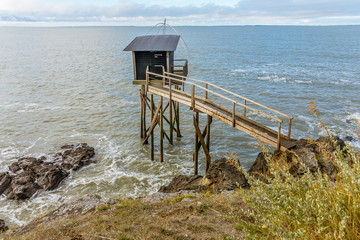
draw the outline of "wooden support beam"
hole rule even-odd
[[[153,130],[150,134],[151,150],[151,160],[154,161],[154,135]],[[151,119],[155,118],[154,117],[154,107],[153,96],[151,93],[150,102],[151,107],[150,109],[151,115]]]
[[[196,131],[195,132],[194,149],[194,153],[193,157],[194,163],[194,175],[197,175],[198,173],[198,135]],[[196,125],[197,127],[199,120],[199,112],[195,112],[195,116],[193,118],[194,126]]]
[[[198,120],[197,120],[194,118],[193,120],[195,129],[195,133],[196,133],[200,141],[202,147],[206,156],[206,166],[210,166],[211,162],[211,158],[206,144],[205,143],[204,139],[199,128],[198,124]]]
[[[233,106],[232,117],[232,127],[235,127],[235,115],[236,117],[235,113],[236,109],[235,111],[236,106],[235,102],[233,102]]]
[[[140,98],[140,108],[141,106],[140,112],[141,116],[140,117],[140,138],[143,138],[143,100],[142,87],[139,92]]]
[[[172,115],[173,111],[172,112],[173,108],[173,107],[171,95],[171,91],[170,90],[169,103],[169,116],[170,122],[169,120],[170,130],[170,141],[172,145],[173,143],[173,133],[174,129],[173,124],[173,113]],[[170,88],[171,90],[171,86],[170,84]]]
[[[163,102],[163,98],[164,97],[160,96],[160,101],[159,106],[160,104],[160,110],[159,114],[160,114],[159,118],[160,124],[160,162],[163,162],[163,138],[164,134],[163,129],[163,106],[162,108]]]
[[[144,97],[142,97],[143,99],[142,103],[143,105],[143,126],[142,130],[143,128],[143,134],[142,132],[143,140],[144,138],[145,139],[146,135],[146,128],[147,130],[146,125],[146,101]],[[142,85],[142,96],[145,96],[145,87],[146,86]],[[145,144],[148,144],[148,141],[147,140],[144,140],[144,145]]]
[[[158,117],[159,111],[160,113],[160,108],[162,108],[162,96],[159,102],[158,106],[152,119],[150,128],[148,134],[144,140],[144,142],[148,139],[155,127],[157,123]]]
[[[177,127],[176,126],[177,137],[182,137],[180,130],[180,117],[179,102],[174,102],[173,100],[175,112],[175,119],[176,125]]]
[[[207,133],[207,126],[206,126],[203,131],[202,136],[205,140],[205,138]],[[201,144],[199,140],[198,143],[198,152],[201,146]]]
[[[209,153],[210,151],[210,126],[212,122],[212,116],[208,115],[207,116],[207,124],[206,129],[207,131],[206,136],[207,140],[206,141],[206,146]],[[206,171],[208,170],[211,164],[211,158],[210,161],[206,161]]]

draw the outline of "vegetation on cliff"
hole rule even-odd
[[[107,203],[103,203],[87,213],[71,214],[64,217],[46,218],[51,220],[45,221],[40,218],[29,228],[10,229],[3,239],[141,239],[360,239],[360,164],[359,153],[355,153],[347,144],[338,144],[338,139],[330,134],[318,116],[315,104],[310,102],[310,111],[316,116],[328,137],[329,141],[307,141],[308,148],[307,155],[312,157],[316,164],[308,161],[304,163],[299,160],[300,149],[281,155],[271,154],[265,149],[261,161],[265,161],[266,165],[257,169],[267,169],[263,173],[251,174],[243,172],[233,154],[227,157],[227,161],[234,165],[246,178],[251,188],[240,188],[235,191],[212,194],[211,187],[201,193],[188,192],[170,193],[160,193],[140,199],[117,199]]]

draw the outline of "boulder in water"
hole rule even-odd
[[[10,199],[27,199],[31,197],[39,190],[51,190],[57,187],[63,179],[64,179],[70,174],[70,170],[77,170],[84,166],[94,162],[91,158],[95,155],[94,148],[90,147],[85,143],[79,144],[67,145],[61,146],[61,151],[57,153],[48,160],[44,156],[39,158],[27,157],[20,158],[9,166],[9,170],[13,173],[0,173],[0,194],[5,194]]]

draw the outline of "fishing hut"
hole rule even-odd
[[[193,157],[194,161],[194,175],[198,174],[198,162],[199,150],[203,148],[206,159],[206,171],[211,164],[210,149],[210,128],[213,117],[265,143],[284,151],[293,146],[293,141],[290,137],[292,121],[292,117],[266,106],[232,92],[209,82],[188,77],[188,61],[184,59],[176,60],[174,56],[181,37],[179,34],[173,35],[166,34],[166,21],[160,24],[163,29],[163,34],[139,36],[132,40],[124,51],[132,51],[134,75],[133,85],[139,85],[141,114],[140,121],[140,135],[144,144],[148,144],[149,138],[151,147],[151,160],[154,160],[154,130],[158,125],[160,133],[160,161],[163,162],[163,139],[167,139],[169,144],[173,144],[173,134],[181,138],[180,127],[180,118],[179,103],[190,107],[193,112],[193,123],[195,132]],[[201,132],[199,113],[207,114],[206,127]],[[277,126],[265,126],[263,121],[260,122],[252,116],[267,118],[269,125],[277,122]],[[284,123],[288,125],[287,134],[282,133],[282,127]],[[147,109],[150,113],[150,124],[147,128]],[[164,131],[164,122],[168,123],[169,131]],[[157,106],[154,101],[154,95],[160,98]],[[224,102],[228,104],[233,107],[225,107]],[[283,118],[288,119],[286,123]],[[163,102],[168,99],[167,103]]]
[[[163,29],[163,34],[139,36],[132,40],[128,46],[123,51],[132,51],[134,76],[133,85],[141,85],[140,92],[141,120],[140,136],[143,140],[143,144],[148,144],[149,137],[151,141],[151,159],[154,160],[154,129],[158,124],[160,128],[160,161],[163,162],[163,140],[164,136],[168,139],[169,143],[173,145],[173,133],[176,132],[177,137],[181,137],[180,128],[179,103],[169,98],[169,102],[163,107],[163,96],[160,96],[160,100],[157,108],[154,103],[154,97],[152,93],[149,98],[147,93],[149,85],[154,86],[172,86],[176,89],[181,89],[182,82],[176,81],[168,81],[164,82],[164,75],[168,73],[172,74],[176,73],[178,76],[186,77],[188,73],[188,59],[174,59],[174,53],[177,48],[181,36],[177,34],[175,35],[166,34],[166,29],[167,25],[166,20],[160,24]],[[146,118],[147,107],[150,112],[151,125],[147,129]],[[168,135],[163,128],[163,123],[164,120],[170,125],[170,132]],[[168,118],[163,114],[168,108],[169,114]],[[151,77],[148,73],[152,73]]]

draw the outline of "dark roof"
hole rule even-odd
[[[180,39],[180,35],[149,35],[145,36],[140,36],[135,38],[124,50],[125,51],[175,51],[177,47],[179,39]]]

